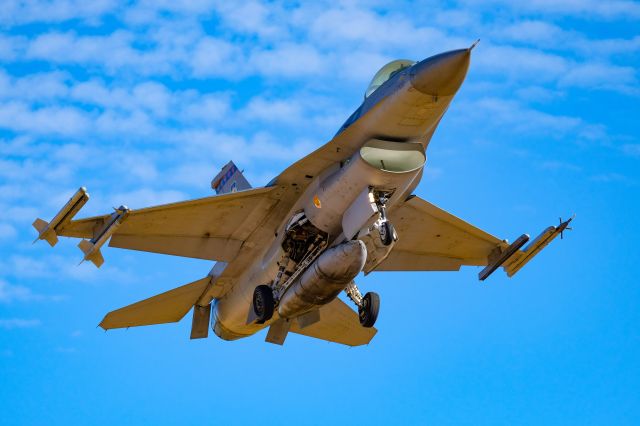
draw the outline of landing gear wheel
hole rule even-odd
[[[379,227],[379,232],[381,241],[384,246],[389,246],[394,240],[394,233],[395,233],[393,225],[388,221],[383,221]]]
[[[254,312],[257,318],[257,323],[261,324],[269,320],[273,316],[275,304],[272,289],[267,285],[260,285],[255,288],[253,296],[253,306]]]
[[[364,295],[362,300],[361,305],[358,310],[359,318],[360,322],[363,327],[368,328],[373,327],[377,319],[379,311],[380,303],[380,298],[378,294],[374,292],[369,292]]]

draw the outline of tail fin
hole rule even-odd
[[[211,182],[211,186],[215,190],[217,194],[224,194],[249,189],[251,189],[251,186],[242,173],[232,161],[229,161],[222,169]]]
[[[43,220],[38,217],[32,224],[35,229],[39,232],[39,235],[34,242],[34,243],[40,239],[45,239],[52,247],[56,245],[58,241],[57,235],[53,229],[48,229],[49,222]]]
[[[99,248],[94,250],[94,244],[89,241],[82,239],[78,245],[78,246],[82,251],[85,255],[83,261],[85,260],[93,262],[96,266],[96,267],[100,268],[104,262],[104,259]]]

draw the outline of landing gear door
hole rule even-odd
[[[360,193],[348,209],[343,213],[342,221],[343,235],[349,240],[353,238],[379,211],[372,191],[367,187]]]
[[[394,234],[389,245],[385,245],[380,234],[379,227],[373,225],[364,231],[366,232],[361,232],[358,238],[363,242],[364,242],[367,250],[367,259],[363,271],[366,275],[373,270],[388,257],[394,246],[397,240],[397,236],[392,228],[391,232]]]

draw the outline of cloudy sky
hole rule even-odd
[[[433,1],[231,2],[204,0],[119,2],[110,0],[6,1],[0,2],[0,272],[0,410],[5,424],[171,424],[206,420],[238,425],[260,417],[276,422],[320,424],[337,417],[341,422],[491,424],[637,424],[640,419],[640,327],[637,248],[640,171],[640,3],[626,0]],[[87,186],[92,198],[80,215],[98,214],[124,203],[134,208],[211,194],[210,179],[232,158],[255,186],[263,185],[291,162],[327,142],[359,103],[374,72],[397,57],[418,60],[446,50],[466,47],[479,38],[469,74],[429,147],[427,170],[418,194],[502,238],[514,239],[523,232],[535,233],[576,212],[575,231],[551,246],[511,281],[498,272],[485,284],[479,284],[473,268],[456,273],[373,274],[360,280],[362,287],[382,294],[379,333],[369,347],[350,349],[291,335],[283,348],[263,344],[264,335],[229,344],[214,338],[190,343],[188,319],[177,325],[104,333],[94,327],[108,311],[204,276],[211,266],[208,262],[106,249],[104,268],[77,264],[82,256],[74,241],[62,240],[54,250],[44,243],[33,245],[32,221],[38,216],[48,220],[80,185]]]

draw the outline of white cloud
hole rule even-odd
[[[540,86],[528,86],[517,90],[516,93],[519,98],[524,102],[529,103],[547,103],[551,101],[556,100],[565,96],[565,93],[555,90],[550,89]]]
[[[303,78],[313,75],[321,74],[329,70],[329,64],[326,56],[309,44],[289,43],[285,43],[273,48],[259,49],[253,50],[248,61],[250,67],[258,74],[266,76],[281,78]]]
[[[8,223],[6,223],[0,222],[0,240],[9,240],[14,238],[17,234],[15,227]]]
[[[555,171],[562,170],[574,172],[578,172],[582,170],[582,168],[574,164],[562,161],[557,161],[549,160],[547,161],[543,161],[540,165],[541,168],[547,170],[553,170]]]
[[[544,52],[539,50],[527,48],[519,48],[511,46],[497,46],[486,43],[477,48],[472,59],[472,67],[477,67],[478,71],[500,76],[516,80],[526,80],[530,82],[547,82],[554,81],[561,77],[570,68],[570,62],[561,56]]]
[[[230,111],[230,95],[226,93],[209,94],[201,95],[194,93],[190,100],[188,100],[179,105],[177,113],[187,122],[193,122],[191,121],[206,123],[220,123],[221,120],[229,115]]]
[[[469,103],[461,103],[457,106],[466,116],[490,126],[505,129],[514,132],[525,133],[531,135],[550,137],[557,139],[562,138],[577,141],[596,141],[603,142],[608,139],[604,126],[587,122],[579,117],[549,113],[531,108],[519,102],[490,97],[485,97]]]
[[[632,94],[637,93],[637,86],[636,72],[633,67],[615,65],[597,60],[583,61],[576,60],[553,53],[549,53],[538,49],[510,46],[485,45],[474,54],[472,63],[478,71],[488,76],[507,78],[514,82],[523,82],[539,84],[557,84],[561,87],[574,87],[611,90]]]
[[[361,89],[363,97],[367,85],[379,69],[390,61],[394,59],[390,56],[381,54],[373,51],[357,51],[345,55],[336,60],[337,65],[336,74],[344,79],[353,81],[356,84],[361,84]]]
[[[152,135],[161,133],[153,119],[145,112],[139,110],[131,112],[121,112],[113,110],[107,110],[99,115],[95,122],[95,135],[102,138],[109,137],[122,136],[129,139],[133,137],[136,138],[151,137]]]
[[[114,11],[118,3],[114,0],[94,0],[90,1],[76,0],[56,0],[54,1],[32,0],[21,1],[17,0],[4,0],[0,6],[0,21],[6,25],[17,24],[24,24],[34,22],[60,22],[77,19],[87,21],[93,23],[104,15]]]
[[[542,21],[524,20],[504,27],[498,26],[494,33],[503,39],[520,42],[524,42],[547,46],[552,44],[564,43],[568,37],[573,37],[571,33],[550,22]]]
[[[211,37],[207,37],[200,40],[195,47],[190,64],[194,74],[197,77],[217,77],[240,78],[247,74],[244,63],[246,63],[244,52],[238,46],[227,41]]]
[[[8,330],[12,329],[23,328],[32,328],[41,325],[41,321],[36,319],[28,319],[13,318],[9,319],[0,319],[0,328],[8,329]]]
[[[497,26],[492,29],[493,37],[502,41],[524,43],[540,48],[556,51],[564,51],[570,54],[578,54],[588,60],[595,56],[599,57],[610,56],[616,54],[625,54],[630,55],[640,50],[640,35],[628,39],[620,38],[607,38],[593,39],[575,30],[566,30],[550,21],[532,20],[522,20],[506,26]]]
[[[417,26],[406,17],[398,14],[390,14],[382,16],[369,9],[361,8],[331,8],[320,13],[314,17],[310,25],[310,37],[319,43],[335,46],[342,44],[351,45],[356,44],[361,48],[365,46],[372,46],[382,50],[397,46],[413,50],[419,46],[429,45],[438,47],[444,50],[450,45],[452,38],[436,28]]]
[[[567,0],[563,1],[551,0],[530,0],[525,2],[508,0],[463,0],[463,2],[471,6],[480,6],[486,8],[496,7],[494,5],[500,5],[521,13],[539,13],[555,15],[593,16],[608,19],[621,18],[632,19],[640,17],[640,5],[636,2],[628,0],[610,0],[605,2],[597,0]]]
[[[271,121],[295,123],[299,123],[303,121],[302,113],[302,107],[297,100],[285,100],[281,99],[273,100],[268,100],[261,97],[257,97],[250,100],[242,113],[249,119],[256,119],[264,121]]]
[[[257,1],[231,2],[223,1],[218,1],[216,5],[217,12],[220,14],[225,26],[234,31],[234,32],[256,34],[263,38],[270,38],[282,36],[285,31],[284,26],[277,24],[275,15],[279,12],[277,4],[270,4],[268,9],[264,3]]]
[[[177,61],[183,59],[183,55],[170,49],[156,48],[142,50],[134,47],[134,43],[145,41],[143,37],[139,40],[134,33],[123,30],[118,30],[107,35],[79,35],[74,32],[52,32],[39,35],[29,43],[25,53],[25,59],[46,61],[50,63],[59,64],[82,65],[89,67],[102,67],[107,74],[116,74],[129,72],[133,70],[144,75],[160,75],[173,74],[177,66]]]
[[[37,301],[50,300],[51,298],[43,295],[34,293],[30,288],[19,285],[13,285],[5,281],[0,278],[0,303],[4,303],[6,304],[14,302],[32,302]],[[21,268],[25,265],[21,264],[19,259],[18,264],[14,267]]]
[[[111,202],[108,204],[115,205],[119,205],[124,204],[131,208],[140,208],[149,206],[165,204],[178,201],[182,201],[188,199],[188,196],[182,192],[173,190],[166,190],[158,191],[146,188],[125,192],[120,192],[112,194],[110,197]]]
[[[10,101],[12,102],[0,103],[0,127],[17,132],[22,132],[40,134],[50,134],[66,136],[78,136],[86,133],[89,128],[90,120],[86,112],[76,108],[55,106],[37,108],[23,102]]]
[[[602,173],[591,176],[591,180],[595,182],[607,184],[612,183],[616,183],[633,184],[634,182],[628,177],[622,174],[615,172],[610,172],[606,173]]]
[[[640,144],[624,144],[621,148],[623,153],[629,156],[640,158]]]
[[[11,61],[16,59],[22,52],[27,44],[27,37],[11,36],[7,36],[0,33],[0,58],[7,61]]]
[[[559,81],[561,86],[571,86],[587,88],[608,89],[612,90],[625,91],[631,93],[640,93],[637,87],[636,70],[631,67],[624,67],[601,63],[589,63],[585,64],[579,64],[572,67],[565,73]]]

